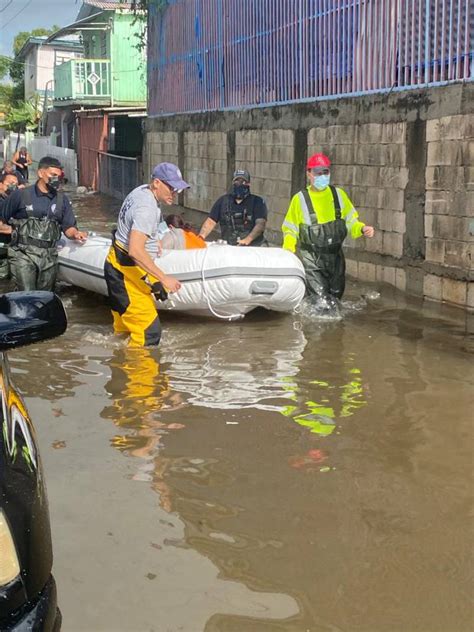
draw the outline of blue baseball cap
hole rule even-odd
[[[163,162],[154,167],[151,176],[154,179],[159,179],[172,187],[175,191],[181,191],[191,187],[187,182],[183,180],[181,171],[174,163]]]

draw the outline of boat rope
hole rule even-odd
[[[208,306],[209,311],[216,317],[222,319],[230,321],[243,318],[243,314],[229,314],[231,315],[220,314],[212,307],[208,293],[207,288],[207,281],[205,277],[205,264],[207,257],[209,247],[206,247],[202,263],[201,270],[201,277],[204,295]]]

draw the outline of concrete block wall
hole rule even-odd
[[[427,152],[426,175],[426,198],[424,223],[426,243],[426,261],[459,271],[465,270],[471,272],[474,267],[474,114],[441,117],[427,121],[426,130]],[[464,280],[427,275],[424,280],[423,292],[426,297],[462,305],[470,304],[474,309],[472,284],[468,279]]]
[[[146,133],[144,151],[144,168],[145,180],[147,181],[151,173],[153,166],[161,162],[171,162],[178,165],[178,132],[170,131]]]
[[[406,228],[404,205],[404,193],[408,180],[408,172],[406,160],[406,123],[370,123],[359,125],[337,125],[310,129],[308,135],[308,155],[318,152],[325,152],[333,161],[332,182],[347,192],[364,223],[375,226],[377,230],[375,237],[371,240],[357,239],[349,244],[355,249],[363,249],[370,252],[383,253],[399,258],[403,255],[403,238]]]
[[[185,132],[184,137],[184,163],[183,174],[186,180],[192,187],[184,193],[184,205],[189,208],[193,208],[202,211],[209,212],[214,202],[228,190],[227,174],[228,170],[227,159],[227,135],[222,132]]]
[[[294,160],[294,132],[290,130],[276,129],[272,130],[251,130],[237,131],[235,141],[235,169],[247,169],[251,175],[251,188],[252,192],[263,197],[266,201],[269,210],[268,227],[270,231],[279,231],[288,207],[292,192],[292,176]]]
[[[473,271],[474,193],[474,82],[438,87],[267,108],[158,117],[146,121],[145,163],[150,165],[164,159],[176,162],[193,185],[182,201],[185,208],[208,211],[212,202],[228,189],[234,168],[246,168],[252,173],[252,191],[266,198],[270,213],[266,234],[271,243],[281,245],[281,224],[292,196],[306,184],[305,166],[308,155],[318,151],[328,153],[333,163],[332,181],[346,190],[364,222],[377,228],[375,239],[346,240],[346,256],[348,273],[359,280],[390,284],[409,293],[474,309]]]

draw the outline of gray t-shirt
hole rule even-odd
[[[158,227],[161,221],[162,213],[157,201],[148,185],[141,185],[130,192],[125,199],[119,212],[116,236],[116,240],[128,250],[129,244],[129,239],[131,230],[135,230],[147,235],[146,250],[155,258],[158,250],[157,243],[159,236],[159,231]]]

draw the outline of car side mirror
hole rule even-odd
[[[0,295],[0,351],[6,351],[13,348],[53,338],[64,333],[67,327],[67,317],[61,300],[53,292],[35,291],[29,292],[14,292]]]

